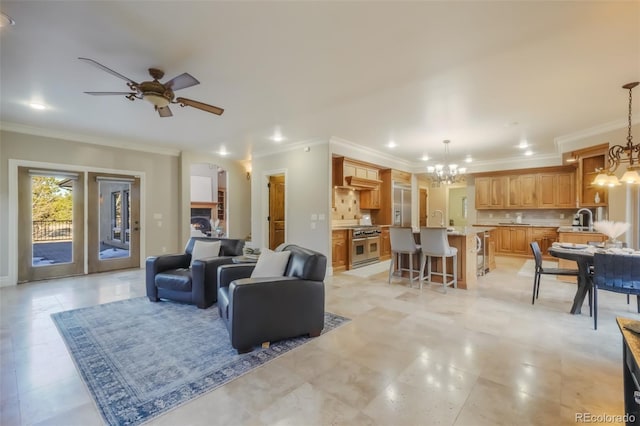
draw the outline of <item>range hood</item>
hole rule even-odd
[[[357,189],[368,190],[372,190],[377,189],[382,181],[380,180],[371,179],[363,178],[355,176],[346,176],[345,180],[348,186]]]

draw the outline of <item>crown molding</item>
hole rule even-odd
[[[53,138],[83,143],[144,152],[173,156],[179,156],[181,151],[177,149],[159,147],[120,140],[109,139],[101,137],[49,129],[42,128],[10,122],[1,121],[0,124],[0,130],[32,135],[37,136]]]
[[[405,171],[410,171],[414,168],[416,164],[383,152],[367,147],[365,147],[356,143],[333,135],[330,139],[330,144],[335,147],[335,146],[344,148],[348,150],[354,151],[365,156],[369,162],[381,161],[385,165],[392,164],[394,168],[401,169]]]
[[[558,151],[562,153],[564,152],[563,147],[574,142],[591,137],[617,130],[628,127],[628,120],[622,119],[602,124],[554,138],[554,142]],[[634,115],[632,118],[632,125],[637,125],[640,121],[640,116]]]

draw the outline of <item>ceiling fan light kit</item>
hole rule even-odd
[[[201,83],[188,73],[183,73],[164,83],[159,81],[165,75],[162,70],[155,68],[149,68],[149,73],[154,81],[146,81],[138,83],[119,73],[91,59],[79,57],[79,59],[97,67],[121,79],[125,80],[131,92],[86,92],[84,93],[96,96],[111,95],[122,95],[133,102],[136,99],[143,99],[152,104],[161,117],[170,117],[173,115],[169,107],[170,104],[178,104],[182,107],[189,106],[207,112],[220,115],[225,111],[221,108],[186,98],[179,97],[174,99],[174,91],[193,86]]]
[[[627,144],[623,146],[621,145],[615,145],[611,146],[608,152],[608,167],[597,170],[599,173],[592,183],[593,185],[614,187],[621,185],[621,181],[630,184],[640,184],[640,145],[633,145],[631,132],[632,126],[632,91],[640,82],[632,82],[621,86],[629,91],[628,118],[628,129]],[[621,163],[629,163],[627,170],[619,180],[614,173]]]

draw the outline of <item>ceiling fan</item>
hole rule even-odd
[[[172,113],[168,104],[178,104],[182,107],[189,106],[218,115],[222,114],[225,111],[221,108],[186,98],[174,96],[174,91],[190,87],[199,84],[199,81],[187,73],[183,73],[164,83],[159,81],[165,75],[162,70],[155,68],[149,68],[149,72],[154,81],[145,81],[138,83],[111,69],[91,59],[79,57],[79,59],[95,66],[113,75],[126,81],[131,92],[84,92],[84,93],[97,96],[108,95],[124,95],[128,100],[142,99],[146,100],[152,104],[161,117],[171,117]]]

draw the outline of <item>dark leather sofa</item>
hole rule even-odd
[[[276,251],[291,251],[284,277],[262,278],[249,278],[254,268],[255,264],[243,264],[223,265],[218,270],[218,307],[221,318],[225,321],[229,333],[232,346],[240,353],[248,352],[255,346],[265,343],[307,334],[312,337],[319,336],[324,326],[324,303],[325,299],[324,282],[327,260],[323,254],[295,245],[282,244]]]
[[[161,299],[165,299],[194,304],[199,308],[205,309],[217,301],[217,272],[218,266],[232,263],[232,258],[243,254],[244,240],[220,238],[209,238],[191,237],[185,248],[185,253],[149,257],[146,261],[146,289],[149,300],[156,303]],[[194,260],[190,269],[192,251],[196,240],[211,241],[221,241],[219,256],[201,260]]]

